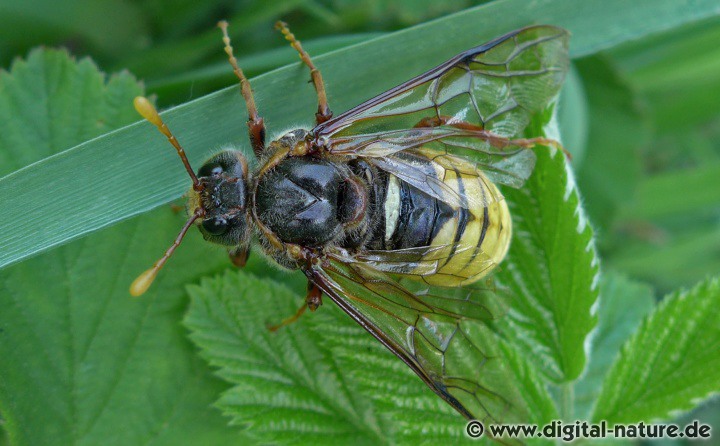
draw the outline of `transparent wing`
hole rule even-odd
[[[461,287],[431,287],[424,277],[431,276],[436,280],[447,274],[438,272],[450,257],[460,255],[467,251],[474,251],[473,262],[483,266],[466,273],[454,271],[451,279],[467,280],[483,271],[490,271],[498,266],[495,260],[475,245],[471,246],[460,243],[407,248],[396,250],[369,250],[356,254],[354,258],[357,262],[362,262],[378,271],[396,276],[403,285],[414,292],[429,293],[467,297],[471,294],[476,293],[474,300],[495,288],[491,281],[480,285],[465,285]],[[500,314],[497,309],[492,313],[496,316]],[[408,277],[413,280],[403,280]]]
[[[419,149],[410,149],[406,151],[382,157],[372,158],[368,160],[378,168],[393,175],[402,181],[455,208],[474,209],[482,209],[493,203],[504,199],[502,195],[489,185],[486,179],[488,173],[479,171],[475,162],[469,161],[465,158],[426,146]],[[533,155],[531,169],[535,159],[533,152],[526,152]],[[458,181],[461,176],[463,182],[462,187]]]
[[[557,95],[568,68],[568,32],[560,28],[549,26],[534,26],[518,30],[456,56],[443,64],[358,106],[314,128],[316,144],[326,148],[331,154],[376,158],[413,148],[430,146],[436,150],[459,154],[473,160],[496,181],[516,187],[522,183],[534,166],[534,155],[527,147],[512,140],[521,136],[533,115],[544,110]]]
[[[440,288],[415,284],[413,288],[407,288],[412,283],[402,283],[362,262],[339,253],[330,253],[322,262],[305,271],[309,279],[364,328],[401,359],[435,392],[467,418],[489,421],[506,420],[506,416],[512,407],[511,400],[496,392],[495,383],[503,366],[492,342],[485,342],[493,336],[486,324],[504,310],[497,303],[492,289]]]
[[[536,156],[530,148],[515,144],[509,140],[499,141],[495,137],[493,143],[501,144],[496,148],[486,140],[491,137],[484,131],[437,127],[435,128],[419,128],[407,130],[390,131],[383,134],[361,135],[345,138],[351,142],[334,144],[330,153],[351,156],[362,156],[381,169],[400,177],[404,171],[413,171],[412,166],[401,166],[402,161],[386,161],[401,153],[420,148],[461,157],[474,163],[492,182],[517,188],[522,186],[532,172],[536,161]]]

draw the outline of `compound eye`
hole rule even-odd
[[[207,232],[212,235],[219,236],[225,233],[228,229],[228,222],[225,218],[219,217],[203,220],[202,225]]]
[[[222,165],[218,163],[209,163],[202,166],[198,172],[198,176],[203,177],[213,176],[214,177],[220,176],[224,171]]]

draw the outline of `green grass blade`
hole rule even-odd
[[[520,0],[506,0],[492,3],[318,57],[316,63],[323,71],[328,87],[332,108],[340,112],[439,63],[457,53],[515,28],[533,23],[550,23],[566,27],[573,33],[571,54],[577,57],[720,12],[720,5],[714,0],[698,0],[681,3],[672,0],[604,1],[544,0],[530,4]],[[21,209],[23,226],[39,229],[32,231],[18,231],[16,218],[4,218],[0,224],[0,267],[7,265],[163,204],[181,195],[188,182],[171,148],[148,124],[135,124],[78,146],[0,179],[1,213],[16,216]],[[230,143],[248,147],[244,121],[245,111],[234,87],[173,108],[165,116],[195,165],[213,151]],[[315,101],[314,93],[307,83],[308,75],[304,67],[295,64],[252,79],[258,105],[270,128],[270,135],[294,125],[311,125]]]

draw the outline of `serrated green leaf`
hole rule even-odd
[[[196,342],[211,365],[219,368],[218,374],[234,386],[221,397],[218,404],[234,423],[248,427],[248,433],[261,443],[274,442],[285,444],[336,444],[350,441],[354,444],[432,444],[468,441],[464,434],[465,421],[425,385],[411,370],[335,306],[330,304],[275,333],[268,332],[266,325],[293,313],[303,299],[299,294],[275,283],[241,272],[204,280],[200,286],[190,286],[191,304],[185,323],[192,331],[191,339]],[[556,416],[552,401],[533,370],[510,345],[502,343],[494,352],[502,357],[503,373],[498,375],[490,391],[507,393],[509,388],[523,396],[523,411],[536,422],[549,421]]]
[[[35,50],[29,54],[27,60],[17,59],[9,72],[0,71],[0,120],[2,127],[0,134],[0,176],[6,175],[21,167],[70,148],[79,142],[88,140],[135,121],[137,116],[127,99],[142,93],[142,89],[133,76],[125,72],[112,76],[108,80],[92,61],[86,58],[76,61],[64,50]],[[45,183],[43,190],[47,194],[47,183],[59,182],[61,187],[71,170],[61,176],[38,178]],[[79,163],[74,170],[83,168],[83,164]],[[104,170],[109,175],[112,171]],[[48,231],[55,230],[49,226]]]
[[[653,290],[647,285],[633,281],[617,273],[609,273],[605,272],[601,281],[597,328],[591,339],[590,353],[590,360],[587,369],[579,381],[573,385],[575,398],[573,414],[577,419],[588,419],[592,406],[596,400],[601,388],[603,380],[612,364],[617,357],[623,344],[637,328],[643,318],[653,310],[654,304]]]
[[[127,289],[132,278],[153,262],[164,249],[183,219],[165,208],[141,220],[129,222],[1,271],[0,276],[0,411],[12,445],[131,444],[229,443],[242,440],[236,430],[228,429],[219,412],[209,407],[213,397],[226,386],[212,377],[203,362],[195,357],[179,321],[185,308],[182,283],[216,270],[224,255],[204,253],[203,262],[198,262],[199,239],[188,240],[148,296],[138,301],[130,298]],[[13,131],[0,132],[0,138],[13,141],[13,150],[30,160],[74,144],[89,136],[129,122],[127,102],[142,89],[125,74],[105,84],[101,73],[87,60],[75,62],[63,51],[35,51],[28,62],[18,62],[11,76],[3,74],[5,112],[12,96]],[[47,179],[55,189],[63,184]]]
[[[680,4],[673,0],[605,1],[543,0],[528,4],[523,0],[501,0],[406,30],[391,34],[316,58],[327,84],[331,105],[336,112],[344,110],[437,64],[461,51],[515,28],[533,23],[550,23],[568,28],[573,34],[571,53],[576,58],[661,30],[717,14],[719,10],[716,0],[695,0]],[[64,225],[31,237],[13,232],[12,222],[0,222],[0,267],[161,205],[181,195],[187,184],[182,168],[160,135],[151,136],[150,124],[138,124],[78,146],[62,154],[0,180],[0,195],[5,197],[0,212],[8,213],[19,206],[27,207],[26,222],[39,222],[50,212],[59,221],[69,221],[80,211],[84,216],[83,225]],[[178,107],[166,114],[167,121],[187,150],[193,165],[219,146],[236,143],[248,149],[243,121],[246,114],[234,86],[225,90]],[[271,135],[291,125],[311,125],[316,99],[307,82],[307,71],[297,63],[252,80],[259,109],[269,126]],[[65,188],[48,195],[39,178],[65,178],[71,170],[75,174],[66,181],[71,194]],[[93,183],[93,188],[81,187]]]
[[[314,330],[322,330],[321,345],[326,348],[338,363],[340,368],[354,387],[355,391],[371,399],[375,412],[392,421],[394,441],[405,444],[437,444],[464,440],[462,420],[454,409],[433,394],[427,386],[418,379],[406,365],[389,352],[364,330],[339,311],[334,310],[328,314],[333,317],[330,323],[310,327]]]
[[[261,443],[304,444],[387,444],[390,426],[381,424],[370,407],[368,396],[353,392],[350,384],[338,369],[334,359],[319,344],[319,334],[307,329],[307,322],[323,315],[313,314],[277,333],[269,332],[266,324],[275,323],[292,314],[303,301],[297,294],[277,283],[261,280],[249,274],[227,274],[221,278],[203,280],[202,285],[190,287],[191,305],[184,323],[193,331],[191,337],[212,365],[219,368],[218,374],[234,386],[221,397],[218,405],[236,424],[249,427],[249,433]],[[322,313],[329,313],[324,307]]]
[[[664,420],[681,411],[689,410],[699,402],[720,391],[720,326],[716,309],[720,306],[720,279],[711,279],[700,283],[690,291],[678,292],[666,297],[659,307],[647,317],[631,339],[624,346],[622,352],[607,375],[592,416],[593,420],[606,420],[610,423],[632,423],[641,421]]]
[[[561,151],[539,148],[536,152],[538,160],[534,172],[525,186],[519,190],[503,189],[513,219],[513,238],[508,255],[495,276],[505,288],[503,294],[513,303],[509,316],[501,321],[508,336],[524,347],[526,354],[533,358],[544,374],[556,382],[571,381],[579,376],[585,365],[584,342],[597,321],[592,310],[598,296],[599,262],[595,250],[592,230],[587,224],[572,174]]]
[[[352,381],[362,393],[370,396],[382,417],[391,420],[396,433],[395,441],[410,444],[426,443],[435,444],[461,440],[464,434],[459,428],[458,414],[453,411],[439,398],[430,399],[433,394],[401,361],[391,355],[371,336],[354,324],[348,325],[348,318],[340,313],[335,323],[318,325],[317,330],[322,332],[324,344],[328,346]],[[468,337],[482,347],[484,353],[494,360],[484,364],[467,364],[475,368],[466,371],[455,365],[458,376],[470,377],[481,367],[482,386],[487,391],[501,396],[508,403],[505,412],[494,415],[498,422],[512,420],[542,424],[557,418],[557,411],[543,381],[532,366],[514,347],[481,325],[464,321],[462,329]],[[458,357],[471,358],[472,354],[458,349]]]

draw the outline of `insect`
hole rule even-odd
[[[197,226],[206,240],[226,246],[235,265],[244,266],[253,237],[267,256],[285,268],[302,270],[308,280],[307,298],[296,314],[284,320],[280,327],[297,319],[306,309],[317,310],[326,295],[412,369],[435,392],[466,418],[497,419],[508,404],[507,399],[485,388],[481,371],[493,359],[465,329],[465,323],[486,321],[494,316],[483,290],[468,286],[489,274],[503,260],[511,240],[511,220],[507,205],[496,183],[520,188],[535,166],[534,146],[559,146],[558,142],[524,133],[532,117],[552,106],[568,67],[568,32],[552,26],[533,26],[517,30],[458,55],[440,65],[333,118],[321,74],[299,42],[282,21],[276,25],[309,68],[318,99],[315,128],[291,131],[266,144],[264,123],[257,110],[250,85],[233,54],[225,22],[220,22],[226,54],[238,80],[248,113],[249,138],[259,163],[252,171],[240,150],[228,150],[212,156],[195,174],[180,145],[148,100],[141,97],[135,99],[136,110],[166,136],[178,153],[192,181],[187,207],[189,218],[170,248],[151,268],[139,276],[131,286],[133,296],[144,293],[191,226]],[[463,361],[478,365],[469,373],[457,365]]]

